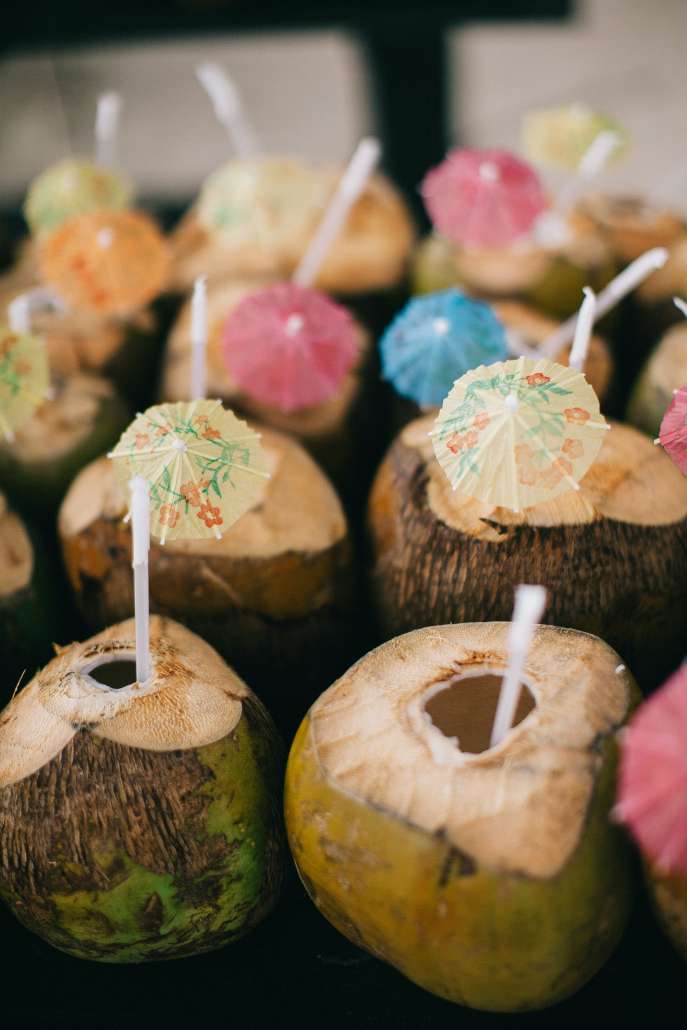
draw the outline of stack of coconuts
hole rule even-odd
[[[630,743],[643,740],[639,720],[664,693],[642,702],[680,666],[687,638],[687,478],[655,439],[674,393],[687,383],[687,330],[671,297],[687,294],[687,226],[679,215],[638,199],[599,195],[572,174],[556,200],[526,162],[500,151],[456,151],[426,178],[423,192],[436,229],[416,246],[409,209],[387,178],[373,175],[350,206],[315,283],[346,308],[356,355],[323,400],[305,406],[272,403],[237,379],[227,358],[229,321],[248,297],[296,274],[340,180],[336,172],[281,158],[243,157],[218,170],[166,242],[166,273],[145,303],[101,315],[66,303],[34,315],[30,331],[44,338],[54,391],[0,451],[0,794],[0,897],[19,920],[51,945],[76,957],[122,964],[183,957],[223,947],[246,933],[275,908],[292,858],[312,902],[338,930],[423,988],[462,1006],[505,1012],[544,1008],[574,993],[602,967],[625,931],[636,887],[634,834],[668,932],[687,954],[687,827],[686,771],[669,763],[687,741],[687,706],[674,702],[687,680],[669,683],[676,743],[646,745],[669,788],[637,801]],[[204,389],[260,429],[269,476],[254,503],[220,539],[153,541],[150,552],[150,672],[137,680],[129,500],[106,455],[129,420],[125,402],[145,406],[194,398],[193,286],[199,274],[207,278]],[[529,503],[505,503],[471,481],[479,457],[492,479],[506,461],[484,412],[448,441],[454,477],[440,459],[437,437],[442,399],[479,369],[489,383],[518,362],[532,363],[524,388],[548,390],[550,366],[579,376],[613,419],[594,456],[577,475],[587,410],[568,406],[558,460],[544,473],[527,447],[516,456],[521,487],[553,491]],[[32,236],[0,283],[4,305],[36,286],[42,254],[71,218],[102,216],[129,201],[84,200],[81,178],[71,212],[46,226],[30,205]],[[544,586],[549,602],[525,654],[509,729],[495,742],[493,728],[510,666],[511,613],[519,584]],[[660,246],[668,258],[614,309],[598,304],[600,333],[588,331],[582,367],[576,352],[583,286],[603,293],[634,260]],[[574,130],[577,161],[606,133],[627,145],[618,126],[584,109],[552,134],[560,155]],[[645,807],[674,806],[650,816],[662,825],[644,833]],[[382,385],[375,337],[382,311],[387,328],[381,347]],[[541,157],[545,119],[527,137]],[[162,340],[159,312],[176,311]],[[391,353],[398,340],[405,349],[392,371]],[[622,764],[624,791],[617,805],[618,765]],[[432,317],[419,325],[420,301]]]

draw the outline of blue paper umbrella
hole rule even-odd
[[[383,377],[392,384],[398,393],[425,407],[440,405],[456,379],[477,366],[505,360],[508,354],[505,330],[490,306],[483,302],[469,298],[454,287],[411,300],[389,325],[380,342]]]

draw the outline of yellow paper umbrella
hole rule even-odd
[[[43,340],[33,334],[16,332],[5,326],[0,328],[0,429],[6,438],[12,440],[15,430],[23,425],[47,396],[49,384],[49,368]]]
[[[105,315],[126,314],[151,301],[164,287],[168,269],[168,252],[164,238],[152,221],[140,212],[124,210],[120,211],[93,211],[67,219],[58,228],[41,239],[38,254],[39,269],[42,278],[72,309]]]
[[[46,169],[30,184],[24,207],[24,214],[32,232],[38,234],[54,229],[64,221],[77,214],[97,210],[126,208],[132,196],[132,185],[123,175],[85,159],[68,158]]]
[[[203,184],[197,206],[198,220],[207,230],[221,238],[229,246],[259,245],[268,246],[290,245],[294,234],[298,237],[311,228],[322,208],[325,200],[321,179],[312,168],[303,163],[284,158],[256,158],[248,160],[232,160],[213,173]]]
[[[150,498],[150,532],[164,543],[167,538],[190,538],[219,537],[260,498],[263,480],[269,476],[258,434],[215,400],[196,400],[154,406],[138,416],[125,431],[110,457],[115,459],[118,475],[125,489],[134,477],[142,477],[148,483]]]
[[[522,149],[528,159],[541,166],[578,172],[582,160],[600,134],[611,132],[618,138],[610,160],[615,160],[627,151],[629,142],[628,133],[617,121],[579,102],[559,107],[534,111],[524,118],[521,137]]]
[[[598,398],[582,373],[545,359],[521,358],[473,369],[457,381],[445,400],[432,431],[435,453],[453,488],[481,501],[516,511],[552,499],[568,489],[578,489],[578,483],[598,454],[607,424],[600,414]]]

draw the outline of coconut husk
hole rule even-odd
[[[681,388],[687,381],[687,324],[683,319],[681,323],[674,327],[661,339],[646,363],[637,380],[631,394],[627,410],[627,421],[655,439],[658,434],[662,419],[675,391]]]
[[[442,693],[452,693],[456,703],[475,676],[503,675],[507,662],[508,623],[437,626],[409,633],[384,644],[358,662],[314,703],[293,744],[287,770],[285,809],[290,844],[302,880],[318,908],[343,933],[429,991],[460,1004],[499,1012],[546,1007],[575,991],[598,970],[617,943],[627,919],[632,893],[632,866],[626,841],[609,820],[617,755],[615,736],[636,698],[636,686],[613,650],[596,637],[556,627],[537,628],[522,673],[535,705],[496,747],[470,751],[460,743],[474,733],[476,721],[492,721],[496,698],[474,690],[455,737],[441,731],[429,709]]]
[[[336,493],[308,455],[291,439],[266,429],[262,438],[271,472],[258,502],[219,540],[168,540],[164,547],[152,541],[149,559],[151,609],[176,618],[209,640],[266,699],[277,716],[292,716],[351,659],[354,577],[347,522]],[[59,512],[58,529],[67,573],[80,610],[92,630],[133,614],[130,527],[122,521],[128,507],[110,460],[103,458],[85,468],[72,485]]]
[[[280,751],[271,720],[259,701],[210,646],[178,624],[154,616],[151,620],[151,678],[116,690],[96,681],[101,666],[134,656],[134,621],[115,626],[88,641],[65,648],[30,682],[0,718],[0,894],[23,924],[56,947],[75,956],[109,962],[135,962],[178,957],[217,948],[243,935],[272,908],[281,882],[282,857],[278,794]]]
[[[429,433],[433,419],[429,417],[412,422],[397,438],[379,470],[370,498],[369,521],[374,553],[372,587],[379,632],[386,638],[419,626],[452,622],[509,619],[518,583],[542,583],[550,592],[545,621],[594,633],[618,650],[645,689],[658,685],[682,659],[687,628],[687,481],[664,453],[637,430],[616,422],[606,435],[600,453],[575,492],[571,490],[551,501],[515,513],[478,502],[453,490],[434,457]]]

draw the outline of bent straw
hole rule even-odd
[[[115,167],[117,154],[117,137],[122,104],[121,94],[116,91],[109,91],[98,97],[95,125],[96,160],[98,164],[108,167]]]
[[[583,371],[587,356],[595,317],[596,295],[590,287],[586,286],[583,289],[584,298],[578,313],[574,337],[569,359],[569,367],[581,372]]]
[[[664,248],[658,247],[647,251],[629,265],[598,294],[595,308],[594,321],[600,319],[630,292],[643,282],[652,273],[663,266],[668,258],[668,251]],[[554,358],[561,349],[574,338],[579,313],[576,313],[558,327],[542,344],[538,349],[539,355]]]
[[[139,683],[145,683],[150,677],[149,608],[149,589],[148,558],[150,535],[150,503],[148,482],[141,476],[137,476],[130,481],[131,501],[131,520],[133,545],[132,564],[134,572],[134,597],[136,653],[136,678]]]
[[[547,592],[543,586],[519,585],[516,589],[513,617],[509,628],[508,641],[509,658],[506,673],[502,681],[491,737],[490,746],[494,747],[502,741],[512,726],[521,688],[521,680],[524,664],[536,626],[540,620],[546,604]]]
[[[368,137],[360,141],[339,182],[338,187],[292,279],[295,284],[304,287],[311,287],[331,247],[345,222],[351,208],[360,194],[379,159],[381,151],[380,143],[376,138]]]
[[[190,391],[192,400],[199,400],[205,398],[207,374],[206,368],[207,328],[207,276],[201,276],[195,279],[191,305],[191,368]]]
[[[232,79],[215,63],[208,62],[196,67],[196,76],[208,95],[213,106],[215,117],[226,130],[240,159],[249,159],[259,154],[260,148],[254,130],[245,115],[239,91]]]

